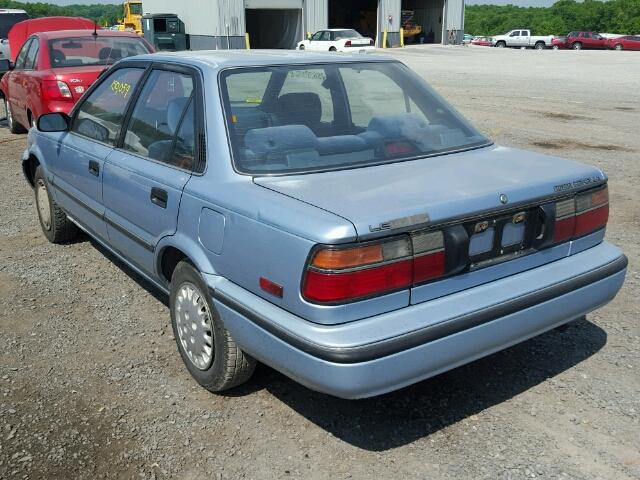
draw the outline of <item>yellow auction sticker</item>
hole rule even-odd
[[[121,82],[117,80],[114,80],[111,85],[111,89],[114,93],[119,94],[126,98],[131,89],[131,85],[128,83]]]

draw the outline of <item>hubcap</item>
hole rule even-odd
[[[7,120],[8,125],[11,126],[13,122],[12,115],[9,105],[8,101],[4,100],[6,101],[4,102]]]
[[[43,227],[48,231],[51,227],[51,217],[50,204],[47,189],[43,179],[38,179],[37,183],[36,194],[36,200],[38,211]]]
[[[213,331],[210,311],[206,300],[196,286],[191,283],[183,283],[179,290],[175,302],[175,312],[179,341],[192,364],[200,370],[207,370],[213,361]]]

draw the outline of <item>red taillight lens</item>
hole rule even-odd
[[[350,47],[352,44],[351,40],[347,40],[345,43],[345,47]]]
[[[606,187],[597,191],[580,194],[573,198],[561,201],[556,203],[556,220],[554,230],[554,242],[558,243],[582,236],[605,227],[607,223],[609,212],[608,189]]]
[[[442,232],[438,231],[402,237],[343,248],[330,247],[317,250],[312,257],[305,274],[302,293],[307,300],[318,303],[337,303],[359,299],[403,289],[445,275],[445,258]]]
[[[42,80],[41,87],[42,93],[42,97],[49,100],[69,99],[73,98],[71,92],[68,86],[65,82],[58,80]]]

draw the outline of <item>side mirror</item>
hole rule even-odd
[[[11,61],[8,59],[0,59],[0,72],[5,72],[13,69],[13,65]]]
[[[37,120],[37,130],[44,132],[64,132],[69,130],[70,123],[70,119],[68,115],[61,113],[56,112],[42,115]]]

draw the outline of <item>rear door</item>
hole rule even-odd
[[[197,74],[194,70],[176,66],[161,66],[152,69],[142,89],[125,122],[126,126],[118,147],[109,156],[105,165],[103,192],[106,210],[105,216],[110,243],[140,268],[150,274],[154,274],[154,249],[161,238],[175,234],[179,207],[183,189],[192,174],[196,161],[196,112],[202,112],[200,87],[196,88]]]
[[[111,72],[78,106],[73,116],[70,132],[60,137],[54,160],[54,186],[58,203],[77,221],[94,235],[102,239],[108,240],[104,219],[104,207],[102,199],[102,182],[104,170],[104,160],[110,154],[120,135],[121,127],[127,108],[145,71],[143,67],[120,68]]]
[[[529,46],[530,44],[530,31],[526,30],[522,30],[520,34],[519,41],[519,45],[522,46]]]

